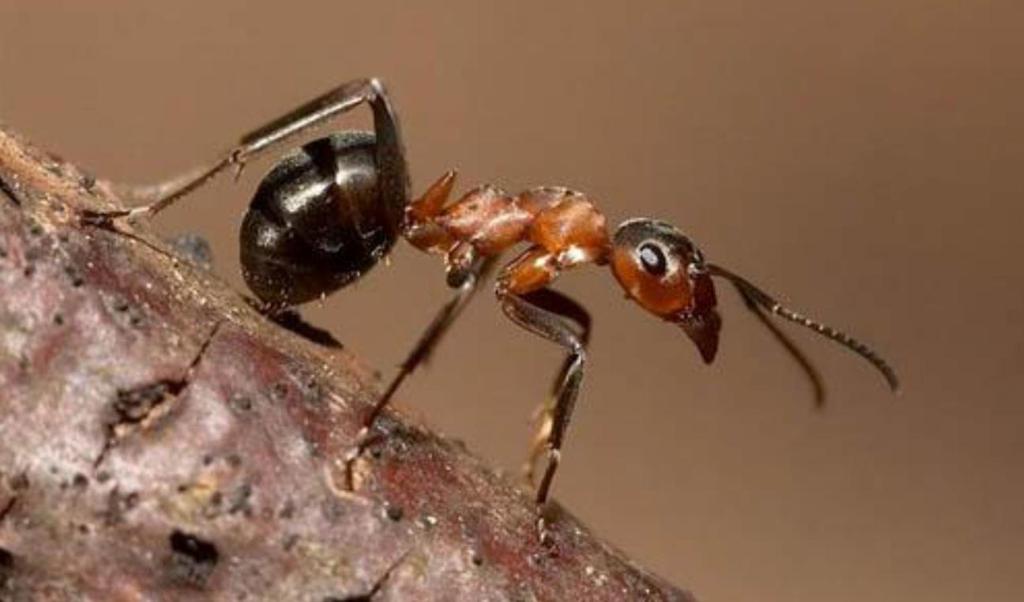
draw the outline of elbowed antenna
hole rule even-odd
[[[802,349],[793,341],[752,297],[743,287],[734,284],[745,305],[771,333],[804,372],[812,386],[815,407],[819,409],[824,407],[826,399],[826,389],[821,374]]]
[[[804,316],[784,306],[777,300],[744,278],[720,266],[713,264],[706,264],[710,274],[724,278],[736,286],[748,305],[755,304],[755,308],[761,308],[792,322],[796,323],[840,344],[867,360],[883,375],[892,391],[897,392],[900,386],[898,378],[893,368],[876,352],[865,344],[847,334],[832,327]],[[779,340],[801,365],[808,374],[820,397],[822,388],[817,373],[791,341],[769,326]]]

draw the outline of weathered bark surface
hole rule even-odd
[[[77,224],[75,208],[117,206],[110,187],[0,129],[0,600],[164,600],[204,598],[230,600],[690,600],[689,595],[640,570],[565,513],[554,522],[550,549],[537,542],[531,497],[455,444],[390,413],[383,422],[389,435],[359,464],[356,492],[343,492],[341,462],[377,389],[374,374],[345,351],[318,346],[264,319],[213,275],[174,254],[141,224],[128,236]]]

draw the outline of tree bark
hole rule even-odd
[[[390,412],[380,423],[387,435],[357,464],[355,492],[345,492],[342,459],[377,391],[374,373],[345,350],[315,344],[264,318],[217,278],[156,238],[144,223],[116,232],[79,224],[77,209],[119,207],[113,186],[31,146],[0,127],[0,600],[165,600],[201,598],[231,600],[693,600],[688,594],[641,570],[597,538],[567,512],[559,511],[551,526],[552,546],[541,545],[535,531],[536,512],[529,496],[459,446]]]

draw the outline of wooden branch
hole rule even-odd
[[[531,497],[457,445],[392,413],[382,419],[387,435],[358,465],[356,492],[344,492],[341,461],[377,391],[373,372],[344,350],[317,345],[265,319],[213,275],[173,252],[142,224],[122,234],[78,224],[76,209],[120,206],[111,186],[37,150],[0,127],[0,600],[161,600],[206,598],[228,600],[693,600],[688,594],[641,570],[599,540],[569,514],[560,511],[552,527],[553,547],[539,544]]]

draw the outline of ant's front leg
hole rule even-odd
[[[557,277],[561,269],[555,256],[539,247],[527,251],[505,269],[499,279],[497,293],[503,312],[520,327],[560,345],[569,352],[560,371],[559,381],[555,383],[554,402],[550,415],[550,430],[543,445],[547,463],[536,491],[535,501],[541,513],[537,523],[539,536],[543,544],[549,542],[543,511],[548,500],[551,486],[561,458],[561,449],[581,385],[586,358],[586,347],[590,331],[590,315],[574,300],[544,286]],[[582,332],[575,332],[569,321],[579,324]]]
[[[539,425],[531,444],[530,451],[522,469],[523,475],[527,482],[533,485],[537,485],[535,471],[538,463],[547,453],[548,444],[553,428],[555,410],[561,386],[573,364],[573,358],[570,354],[564,360],[552,383],[550,396],[535,412],[534,419]],[[528,298],[530,302],[551,312],[570,319],[577,327],[579,337],[584,347],[588,347],[592,325],[592,319],[588,311],[580,304],[568,296],[549,288],[543,288],[528,294]]]
[[[376,79],[357,79],[346,83],[300,106],[288,113],[243,136],[235,146],[214,161],[171,180],[154,186],[122,189],[131,197],[147,203],[130,209],[103,211],[82,211],[82,219],[87,223],[109,226],[114,220],[129,217],[151,217],[205,184],[229,167],[241,170],[246,162],[260,153],[313,128],[365,102],[370,104],[374,115],[377,161],[386,198],[395,198],[395,192],[403,199],[408,198],[408,177],[397,117],[382,83]]]

